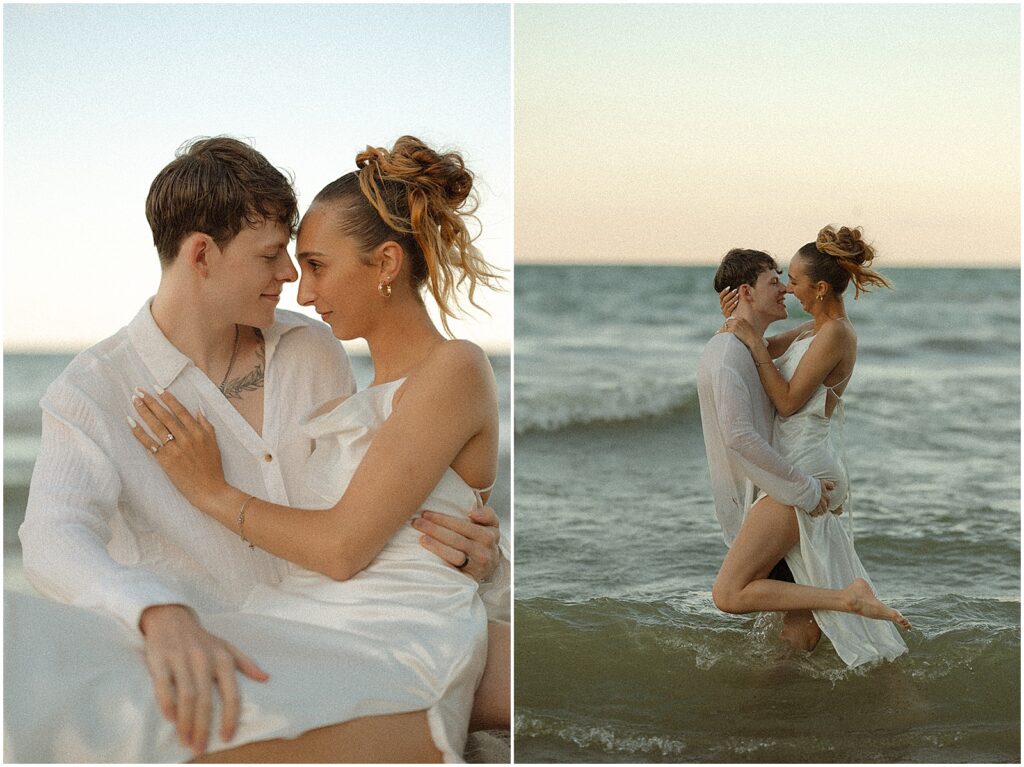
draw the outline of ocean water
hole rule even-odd
[[[17,531],[24,517],[30,479],[41,437],[41,412],[37,404],[47,388],[73,358],[74,354],[30,354],[4,353],[3,358],[3,413],[3,452],[4,586],[19,590],[32,590],[21,573],[21,555]],[[503,534],[508,536],[510,529],[510,450],[511,440],[510,417],[510,359],[508,355],[491,355],[490,360],[498,381],[501,440],[498,477],[489,502],[499,516]],[[371,359],[365,355],[352,355],[352,359],[357,385],[361,388],[369,384],[373,375]]]
[[[778,638],[777,617],[724,615],[715,609],[709,591],[726,550],[713,511],[696,394],[695,365],[704,344],[722,322],[709,268],[517,266],[515,277],[515,759],[523,762],[1020,762],[1020,271],[1012,270],[893,269],[886,272],[896,286],[846,303],[859,335],[859,363],[844,397],[856,547],[881,596],[910,618],[909,654],[894,662],[848,671],[825,638],[809,656],[789,651]],[[780,330],[807,318],[791,298],[789,319]]]

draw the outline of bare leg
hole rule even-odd
[[[815,620],[810,610],[792,610],[783,613],[783,628],[781,634],[781,638],[797,650],[810,652],[815,648],[820,640],[822,633]]]
[[[229,749],[206,754],[194,761],[201,763],[438,763],[443,760],[432,739],[424,710],[407,713],[366,717],[309,731],[294,739],[278,739],[255,742]]]
[[[488,623],[488,649],[486,665],[481,681],[475,693],[471,718],[469,727],[470,731],[485,729],[510,729],[510,679],[511,665],[509,624]]]
[[[784,611],[822,609],[853,613],[876,619],[889,620],[908,629],[911,625],[899,612],[886,606],[876,598],[865,581],[857,579],[843,590],[826,589],[767,579],[772,566],[799,541],[799,529],[794,510],[771,498],[764,498],[752,507],[724,561],[712,591],[715,604],[725,612],[741,614],[762,611]]]

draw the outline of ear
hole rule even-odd
[[[402,268],[405,256],[404,251],[400,245],[393,241],[386,241],[375,249],[375,261],[379,264],[380,274],[380,280],[390,284],[396,280]]]
[[[185,264],[190,270],[194,270],[200,277],[205,278],[209,276],[210,258],[214,250],[218,250],[216,245],[208,235],[202,233],[194,232],[186,236],[179,248],[177,260]]]
[[[749,300],[751,297],[750,293],[751,289],[751,286],[745,283],[741,283],[738,289],[738,296],[739,300]]]
[[[816,296],[824,297],[828,293],[829,285],[826,281],[822,280],[822,281],[817,282],[815,286]]]

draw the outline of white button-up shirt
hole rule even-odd
[[[263,435],[257,434],[198,367],[167,340],[152,318],[148,301],[132,322],[116,334],[77,356],[42,398],[42,444],[33,472],[25,520],[20,530],[26,577],[38,591],[52,598],[112,614],[136,631],[142,610],[153,604],[184,603],[202,612],[237,608],[256,582],[276,583],[283,573],[283,561],[261,549],[250,549],[238,536],[191,506],[173,485],[155,460],[131,433],[125,416],[136,415],[130,399],[135,386],[166,388],[193,414],[200,406],[216,430],[227,481],[246,492],[282,505],[297,496],[302,467],[313,445],[300,431],[300,423],[321,403],[356,391],[349,359],[327,326],[293,312],[278,311],[275,325],[265,332],[265,377]]]
[[[719,333],[708,342],[699,360],[697,372],[698,393],[703,433],[710,471],[716,514],[721,525],[726,544],[731,546],[754,500],[756,487],[782,503],[812,511],[820,500],[820,483],[785,460],[771,445],[775,410],[761,383],[755,364],[748,349],[732,333]]]

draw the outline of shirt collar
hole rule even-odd
[[[151,314],[152,296],[145,303],[128,326],[128,336],[132,345],[152,375],[156,385],[166,389],[185,368],[194,363],[169,341],[157,325]],[[305,324],[303,316],[295,313],[278,310],[275,314],[275,324],[264,332],[264,339],[266,347],[266,358],[268,363],[279,340],[286,333]]]

